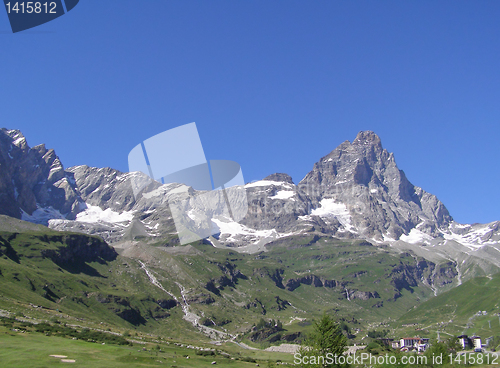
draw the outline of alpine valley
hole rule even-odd
[[[386,328],[392,338],[419,328],[421,336],[434,337],[438,330],[450,333],[475,332],[473,324],[463,327],[480,307],[490,314],[500,312],[498,302],[469,306],[466,312],[459,308],[463,300],[474,301],[477,292],[488,295],[487,282],[498,282],[496,274],[500,269],[500,222],[468,225],[455,222],[443,203],[433,195],[410,183],[374,132],[361,131],[352,142],[346,141],[318,161],[302,180],[295,184],[288,174],[278,173],[245,185],[249,213],[238,223],[223,217],[212,219],[218,234],[188,245],[180,245],[168,204],[170,198],[186,198],[196,192],[184,184],[153,182],[135,197],[131,181],[145,175],[139,172],[125,173],[109,168],[78,166],[65,169],[55,151],[42,145],[30,147],[20,131],[0,129],[0,309],[4,316],[21,315],[34,321],[54,321],[121,334],[130,330],[141,339],[172,339],[176,341],[220,344],[240,349],[300,342],[312,321],[326,311],[341,320],[352,345],[367,342],[367,331]],[[414,309],[419,318],[430,320],[426,325],[412,318]],[[430,319],[425,317],[429,307],[436,311]]]

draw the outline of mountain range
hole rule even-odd
[[[452,261],[455,265],[458,283],[477,274],[490,274],[500,268],[500,222],[496,221],[488,224],[460,224],[454,221],[443,203],[435,196],[409,182],[403,171],[398,168],[393,154],[383,148],[380,138],[372,131],[361,131],[352,142],[346,141],[315,163],[311,171],[296,185],[288,174],[272,174],[262,180],[245,185],[249,209],[245,218],[238,223],[223,217],[212,219],[218,230],[218,234],[208,239],[215,247],[230,247],[237,251],[253,253],[265,251],[277,243],[285,242],[291,238],[310,235],[334,237],[340,239],[363,239],[374,245],[387,246],[398,253],[408,250],[433,262]],[[2,129],[0,133],[0,213],[31,222],[43,224],[57,230],[76,231],[99,236],[115,247],[124,248],[137,241],[151,244],[176,245],[175,227],[168,205],[169,198],[185,198],[194,192],[192,188],[176,183],[163,184],[155,182],[138,196],[134,196],[131,179],[143,173],[123,173],[114,169],[78,166],[65,169],[53,149],[46,149],[43,144],[30,148],[21,131]]]
[[[49,311],[64,310],[67,315],[113,326],[128,326],[158,333],[175,330],[181,335],[196,332],[214,339],[232,339],[243,336],[249,341],[300,341],[301,323],[324,310],[335,311],[352,329],[360,329],[382,320],[393,321],[417,305],[478,276],[491,276],[500,270],[499,222],[469,225],[456,223],[444,205],[433,195],[410,183],[402,170],[397,167],[394,155],[383,148],[380,138],[371,131],[360,132],[352,142],[346,141],[314,164],[312,170],[296,185],[288,174],[277,173],[244,186],[248,202],[248,213],[239,223],[221,215],[211,219],[217,234],[181,247],[168,203],[170,199],[184,199],[198,192],[183,184],[151,182],[138,196],[132,189],[132,182],[148,178],[140,172],[124,173],[114,169],[77,166],[66,169],[53,150],[40,145],[31,148],[20,131],[1,129],[0,134],[0,215],[0,307],[20,306],[33,311],[33,301]],[[287,321],[288,333],[272,330],[263,335],[251,328],[262,316]]]

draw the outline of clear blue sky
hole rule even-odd
[[[127,154],[136,144],[162,131],[196,121],[208,159],[228,159],[240,162],[246,181],[256,180],[275,172],[287,172],[298,183],[319,159],[345,140],[353,140],[359,130],[373,130],[381,137],[384,147],[395,153],[396,160],[411,182],[440,197],[457,221],[466,223],[500,220],[499,168],[500,114],[500,1],[272,1],[82,0],[71,12],[47,24],[12,35],[5,10],[0,9],[0,126],[22,130],[31,146],[42,142],[55,149],[66,167],[82,164],[100,167],[108,166],[127,171]]]

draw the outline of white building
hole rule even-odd
[[[459,342],[462,348],[462,349],[466,350],[472,347],[472,342],[470,338],[466,335],[460,335],[459,337],[458,335]]]
[[[422,352],[426,350],[429,345],[429,339],[427,338],[414,337],[412,338],[404,338],[400,339],[399,346],[401,349],[408,350],[417,350],[418,352]]]
[[[472,336],[471,339],[473,343],[474,349],[474,350],[479,349],[479,350],[482,349],[482,345],[481,338],[478,336]]]

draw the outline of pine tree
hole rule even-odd
[[[313,332],[307,336],[298,352],[302,358],[305,356],[309,357],[307,363],[301,366],[312,368],[327,367],[347,367],[346,363],[343,365],[337,364],[331,359],[326,359],[329,357],[342,356],[346,348],[347,342],[347,338],[342,334],[341,325],[331,317],[324,313],[320,320],[315,322]]]

